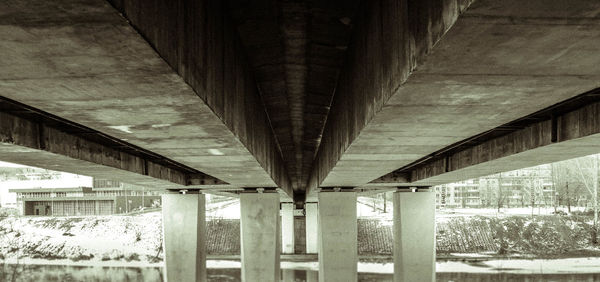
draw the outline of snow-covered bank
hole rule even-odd
[[[51,259],[69,259],[75,261],[87,260],[152,263],[162,261],[162,225],[160,212],[149,213],[127,216],[120,215],[96,217],[14,217],[0,218],[0,260],[4,257],[15,257]],[[586,216],[539,216],[533,217],[517,216],[497,217],[466,216],[468,217],[437,218],[437,228],[436,245],[439,259],[456,259],[456,253],[463,253],[473,259],[475,255],[488,259],[505,258],[555,258],[600,256],[600,248],[591,242],[591,227]],[[386,219],[358,218],[358,253],[364,260],[379,261],[389,261],[392,253],[392,222]],[[212,255],[240,255],[240,226],[239,219],[211,218],[207,223],[207,254]],[[220,206],[230,207],[235,205],[234,201],[220,202]]]
[[[70,217],[25,217],[19,218],[11,217],[0,220],[0,254],[6,257],[18,257],[52,259],[89,260],[93,258],[106,261],[112,260],[139,261],[150,261],[156,257],[160,258],[162,246],[160,213],[151,213],[133,216]]]
[[[545,260],[538,259],[530,260],[495,260],[471,262],[450,261],[446,262],[437,261],[436,265],[436,272],[441,273],[485,273],[492,274],[496,273],[515,274],[555,274],[578,273],[600,273],[600,258],[596,257],[588,258],[576,258]],[[393,263],[380,264],[374,263],[359,263],[358,268],[358,272],[373,273],[386,273],[393,274]]]

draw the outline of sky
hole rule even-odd
[[[0,161],[0,167],[28,167],[23,165],[17,164],[6,162]]]
[[[93,181],[91,177],[73,174],[64,172],[60,172],[60,176],[58,179],[42,180],[14,180],[0,181],[0,205],[3,206],[11,205],[16,203],[16,193],[10,193],[9,189],[45,188],[56,188],[79,187],[91,187]],[[0,167],[10,167],[25,168],[30,166],[26,166],[12,163],[0,161]]]

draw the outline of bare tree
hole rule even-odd
[[[585,187],[588,191],[592,198],[592,202],[594,215],[592,240],[595,245],[597,242],[598,220],[598,155],[595,155],[590,158],[586,157],[587,159],[583,158],[579,158],[575,159],[575,162],[577,170]],[[587,168],[582,165],[582,161],[588,161]],[[591,165],[588,163],[591,162]]]

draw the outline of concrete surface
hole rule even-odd
[[[304,203],[307,191],[309,201],[315,201],[319,187],[361,186],[448,145],[600,86],[599,2],[587,0],[500,0],[346,1],[311,2],[312,10],[300,3],[258,3],[248,16],[241,15],[245,3],[237,2],[179,0],[166,2],[147,2],[133,0],[70,0],[58,2],[30,0],[0,2],[0,94],[156,153],[231,184],[223,189],[264,187],[277,188],[284,202]],[[474,163],[459,157],[453,182],[473,173],[463,171],[467,162],[472,168],[497,159],[487,159]],[[422,184],[444,181],[432,166],[415,173]],[[27,164],[51,168],[52,155],[42,152],[40,161],[27,157]],[[268,43],[278,37],[252,39],[253,26],[257,33],[285,35],[274,47]],[[18,160],[19,147],[5,146],[11,160]],[[157,178],[181,178],[175,173],[158,169]],[[74,169],[63,157],[57,155],[58,169]],[[126,168],[107,165],[101,162],[85,166],[109,166],[100,173]],[[278,14],[294,16],[298,21],[278,21]],[[478,171],[519,168],[508,165]],[[561,158],[574,157],[565,148]],[[525,164],[525,160],[510,158],[514,163]],[[124,181],[128,173],[114,175]],[[269,71],[260,67],[278,64]],[[141,183],[151,185],[152,181],[140,179]],[[72,144],[76,151],[85,145]]]
[[[183,73],[184,68],[172,68],[178,64],[170,60],[169,52],[178,51],[175,45],[162,45],[163,41],[182,43],[159,36],[174,34],[163,30],[170,25],[147,27],[138,13],[155,8],[144,4],[136,12],[127,13],[133,18],[130,23],[107,2],[99,0],[52,2],[32,0],[0,2],[0,51],[3,55],[0,61],[0,89],[1,95],[84,125],[185,164],[237,186],[266,187],[279,187],[291,193],[283,166],[279,165],[277,149],[253,79],[245,67],[243,56],[234,57],[240,47],[233,48],[234,35],[212,21],[206,23],[206,31],[217,34],[213,39],[196,34],[189,40],[201,45],[215,44],[203,59],[216,62],[209,69],[205,63],[193,62],[198,57],[186,57],[189,61],[182,62],[190,71]],[[168,9],[159,9],[164,15],[143,14],[147,20],[166,21],[179,19],[167,15]],[[229,73],[223,71],[223,53],[234,61],[227,69]],[[218,16],[219,7],[204,7],[215,11],[201,11],[211,16]],[[146,42],[130,24],[134,24],[151,43]],[[207,83],[198,86],[192,80]],[[196,73],[194,67],[204,68]],[[197,48],[192,45],[188,44],[185,48]],[[224,78],[230,82],[223,86]],[[187,77],[195,74],[203,77]]]
[[[305,203],[305,214],[306,250],[306,254],[314,254],[318,253],[318,203]]]
[[[240,217],[241,247],[242,281],[250,282],[257,281],[272,282],[280,282],[280,275],[281,226],[279,212],[279,195],[276,193],[241,193],[240,198],[241,219]]]
[[[357,281],[357,265],[358,261],[357,238],[357,229],[356,192],[318,192],[319,203],[318,214],[319,230],[318,234],[319,250],[319,281],[346,282]]]
[[[201,194],[164,194],[162,198],[163,230],[163,243],[165,255],[165,266],[164,275],[165,281],[175,282],[184,281],[197,281],[202,282],[207,281],[206,264],[206,250],[205,195]]]
[[[598,44],[593,43],[600,40],[599,1],[528,1],[526,5],[518,1],[494,1],[480,0],[466,9],[441,39],[435,43],[427,56],[417,60],[413,70],[408,77],[409,67],[397,73],[394,61],[385,59],[397,44],[409,39],[401,38],[382,41],[382,46],[362,46],[349,50],[350,54],[362,52],[352,56],[373,53],[384,47],[383,57],[366,57],[380,69],[376,72],[364,64],[358,64],[355,68],[347,67],[341,75],[337,98],[345,100],[343,104],[334,100],[330,120],[338,120],[333,114],[335,110],[344,115],[339,118],[344,124],[327,126],[322,147],[316,161],[320,163],[313,176],[320,181],[312,181],[313,188],[318,183],[322,186],[359,186],[450,144],[462,140],[566,99],[600,86],[600,60]],[[380,11],[381,21],[386,22],[387,34],[403,23],[385,11]],[[360,98],[350,99],[351,95],[363,95],[369,85],[378,90],[364,102]],[[368,115],[358,110],[367,106]],[[341,128],[348,132],[344,135],[338,134]],[[393,3],[386,2],[390,11]],[[382,98],[374,95],[382,91]],[[373,99],[380,102],[372,105]],[[457,8],[448,6],[451,11]],[[390,87],[387,81],[394,82]],[[389,67],[394,71],[386,72]]]
[[[419,192],[406,192],[395,192],[393,196],[394,214],[394,223],[393,227],[394,245],[393,251],[394,265],[394,282],[435,282],[435,264],[436,260],[435,243],[435,194],[433,191]]]
[[[282,254],[294,254],[294,245],[295,247],[294,240],[294,203],[281,203],[281,222],[282,244]]]

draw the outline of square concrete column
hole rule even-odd
[[[241,252],[242,274],[242,281],[251,282],[257,281],[266,282],[280,282],[280,265],[281,239],[279,210],[280,202],[278,193],[240,193],[241,219]]]
[[[295,250],[294,247],[294,217],[293,213],[294,209],[294,203],[281,203],[281,223],[282,231],[281,229],[282,237],[282,252],[285,254],[293,254]]]
[[[435,281],[435,262],[436,258],[435,245],[435,193],[432,191],[424,192],[396,192],[393,199],[394,211],[393,227],[394,245],[393,251],[394,261],[394,282],[430,282]]]
[[[163,245],[165,256],[165,268],[164,275],[165,281],[173,282],[178,281],[206,281],[206,249],[205,245],[206,235],[205,208],[205,196],[202,194],[163,194],[162,199],[163,229]]]
[[[357,265],[358,261],[357,246],[357,225],[356,192],[318,192],[318,198],[319,204],[318,211],[319,233],[319,281],[334,282],[346,282],[357,281]]]
[[[311,254],[318,253],[318,203],[305,203],[305,215],[306,253]]]

